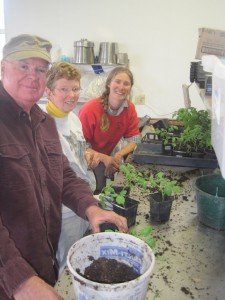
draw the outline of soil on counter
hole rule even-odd
[[[188,276],[180,274],[183,269],[184,274],[188,274],[185,268],[192,268],[197,275],[202,273],[203,263],[197,259],[194,261],[192,256],[198,257],[200,253],[205,251],[204,247],[200,244],[196,243],[195,239],[195,235],[191,236],[191,242],[187,242],[187,234],[190,234],[191,230],[188,223],[184,222],[186,213],[195,215],[194,216],[190,225],[194,227],[194,224],[202,230],[199,224],[197,220],[197,213],[193,190],[193,183],[196,177],[212,173],[211,169],[200,169],[160,166],[135,164],[131,161],[126,161],[131,163],[146,176],[146,179],[158,172],[163,171],[169,179],[174,180],[183,188],[183,192],[177,196],[173,203],[172,212],[169,222],[158,224],[152,223],[147,209],[149,208],[149,194],[133,186],[131,192],[131,197],[142,204],[141,209],[139,208],[135,226],[142,228],[143,224],[150,224],[153,228],[152,233],[152,237],[156,242],[156,246],[154,250],[156,261],[156,266],[154,270],[153,278],[149,284],[149,289],[153,295],[152,299],[161,298],[162,290],[164,286],[166,290],[179,291],[189,299],[221,299],[213,297],[210,298],[209,293],[210,287],[204,285],[201,276]],[[119,174],[117,181],[117,185],[123,185],[123,175]],[[178,284],[173,279],[170,274],[177,274],[177,277],[182,278]],[[172,257],[182,257],[182,263],[178,265]],[[202,235],[202,239],[206,244],[207,239],[208,232]],[[205,257],[206,261],[203,268],[208,268],[207,257]],[[151,193],[157,192],[151,187]],[[211,234],[208,238],[212,239]],[[178,239],[175,238],[179,235]],[[206,296],[201,295],[206,294]]]
[[[76,270],[80,275],[89,280],[100,283],[112,284],[113,283],[120,283],[129,281],[135,279],[141,275],[139,274],[133,270],[133,268],[122,262],[120,262],[114,259],[108,259],[103,257],[96,259],[95,260],[93,257],[88,259],[92,260],[92,262],[89,266],[85,268],[84,273],[85,274],[81,274],[80,270],[76,268]]]

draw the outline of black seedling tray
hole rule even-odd
[[[213,169],[219,166],[218,165],[217,159],[200,158],[184,157],[180,157],[168,155],[164,155],[162,152],[162,145],[157,143],[151,143],[147,144],[139,143],[133,153],[133,158],[134,162],[144,164],[142,163],[147,163],[157,165],[180,166],[192,167],[197,168],[208,168]]]

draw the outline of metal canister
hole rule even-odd
[[[75,63],[80,64],[94,64],[94,42],[89,41],[86,39],[82,39],[79,41],[75,41],[74,43],[74,47]]]
[[[100,44],[99,53],[99,61],[97,61],[101,64],[116,64],[117,62],[118,44],[118,43],[105,42],[101,42]]]

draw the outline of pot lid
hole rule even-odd
[[[75,47],[94,47],[94,42],[89,41],[86,39],[82,39],[79,41],[75,41],[74,44]]]

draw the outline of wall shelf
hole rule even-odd
[[[78,101],[80,103],[84,103],[88,101],[88,100],[98,96],[101,95],[105,87],[105,83],[109,73],[116,67],[119,66],[123,66],[125,65],[112,64],[108,65],[96,64],[75,64],[74,62],[74,64],[81,74],[81,90],[80,97]]]

